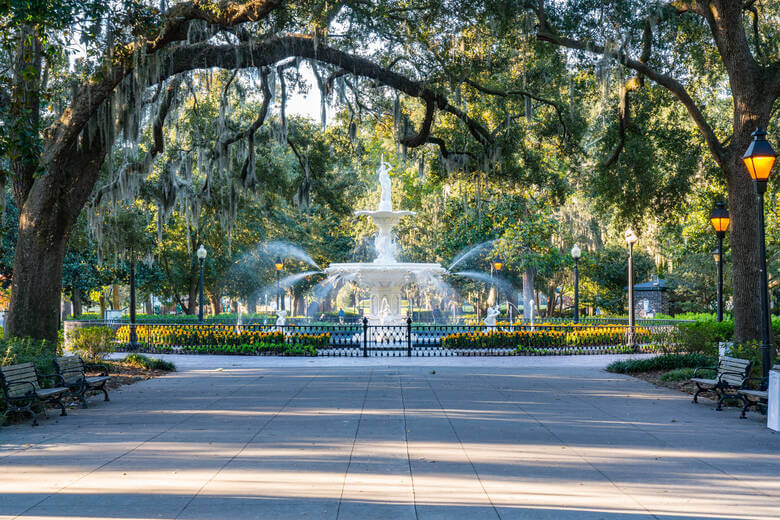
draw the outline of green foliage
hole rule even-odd
[[[56,346],[50,342],[28,338],[23,338],[14,337],[0,339],[0,366],[4,366],[29,362],[33,362],[41,373],[51,373],[53,369],[53,360],[58,354]]]
[[[680,368],[671,370],[661,375],[660,379],[663,381],[670,382],[685,381],[690,379],[693,375],[695,368],[686,367],[688,368]]]
[[[715,358],[699,353],[689,353],[685,354],[666,354],[645,359],[635,359],[614,361],[607,366],[606,370],[610,372],[627,374],[645,372],[677,369],[684,368],[693,368],[705,366],[713,366],[717,363]]]
[[[72,331],[69,338],[71,342],[73,350],[80,354],[84,359],[92,362],[101,360],[109,353],[113,352],[115,349],[113,342],[116,337],[114,329],[107,327],[84,327],[86,328],[76,329]]]
[[[176,370],[174,363],[157,358],[153,358],[137,353],[131,353],[122,360],[123,363],[140,368],[151,370],[174,371]]]
[[[607,246],[590,253],[580,261],[582,275],[595,286],[596,292],[593,296],[593,302],[595,306],[616,314],[624,314],[627,304],[627,290],[628,252],[625,247]],[[649,279],[654,269],[652,257],[634,248],[634,276],[637,283]]]
[[[54,372],[54,367],[53,362],[58,353],[56,346],[50,342],[27,338],[11,337],[13,338],[0,338],[0,366],[12,365],[30,362],[34,363],[39,374],[50,374]],[[5,410],[5,401],[0,393],[0,411]]]
[[[225,355],[266,355],[270,354],[288,356],[317,356],[317,350],[314,345],[303,343],[255,343],[253,344],[225,345],[209,345],[189,346],[182,349],[181,353],[192,354]]]

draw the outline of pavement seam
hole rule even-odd
[[[315,378],[311,377],[293,395],[289,397],[276,413],[264,422],[262,426],[253,434],[235,454],[231,457],[210,477],[186,503],[177,514],[174,518],[178,519],[190,505],[201,493],[205,488],[209,484],[231,463],[245,451],[246,449],[268,425],[282,413],[282,411],[310,385]]]
[[[367,382],[363,400],[361,407],[361,411],[356,428],[351,448],[347,466],[345,472],[336,513],[336,520],[339,518],[344,493],[346,486],[346,482],[348,477],[359,432],[367,401],[369,388],[375,371],[372,368]]]
[[[109,460],[97,467],[83,474],[75,480],[63,486],[54,492],[46,496],[17,515],[13,517],[13,520],[20,518],[33,509],[37,507],[53,496],[58,494],[67,488],[125,456],[135,451],[142,446],[169,432],[175,427],[186,421],[196,414],[189,414],[180,421],[173,424],[168,428],[137,444],[137,445],[121,454]],[[215,404],[225,397],[229,397],[233,392],[227,395],[222,395],[207,403],[208,406]],[[244,385],[240,385],[239,389],[252,383],[248,382]],[[264,378],[264,375],[260,375],[255,381]]]
[[[460,436],[455,428],[449,415],[443,406],[441,400],[433,387],[429,378],[425,376],[425,380],[429,387],[445,417],[446,417],[450,427],[458,442],[476,477],[483,491],[495,513],[498,519],[502,519],[501,515],[489,494],[473,462],[466,449]]]
[[[404,391],[402,379],[403,375],[399,373],[399,383],[401,400],[403,411],[403,416],[404,438],[410,477],[413,503],[415,515],[415,518],[419,520],[419,515],[417,507],[414,478],[414,473],[413,473],[409,446],[407,420],[407,411],[405,403]]]
[[[623,495],[627,497],[654,519],[659,520],[659,517],[649,510],[631,494],[625,491],[608,476],[585,457],[577,448],[566,443],[544,423],[534,415],[529,412],[518,404],[499,387],[494,387],[497,392],[502,395],[515,407],[521,411],[525,415],[538,424],[562,445],[566,445],[569,448],[584,462],[603,477],[617,490]]]
[[[667,448],[675,449],[679,447],[673,445],[651,432],[646,430],[634,421],[628,421],[601,408],[588,400],[586,401],[580,394],[564,394],[569,396],[573,396],[579,401],[585,403],[609,417],[623,421],[625,424],[630,425],[649,437],[651,437]],[[734,480],[742,483],[747,487],[757,493],[765,496],[768,498],[776,498],[775,496],[760,489],[754,487],[747,482],[704,459],[695,456],[690,458],[719,473]],[[631,380],[638,380],[652,386],[654,390],[659,388],[644,380],[630,376],[625,376],[625,380],[632,382]],[[675,391],[670,389],[671,393]]]

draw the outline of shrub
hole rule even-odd
[[[694,368],[702,366],[713,366],[717,363],[714,358],[700,353],[689,353],[685,354],[666,354],[646,359],[635,359],[616,361],[608,365],[606,371],[617,373],[634,373],[667,370],[683,368]]]
[[[673,382],[680,381],[684,381],[689,379],[693,376],[694,368],[687,367],[689,368],[680,368],[672,370],[663,374],[660,378],[662,381]]]
[[[40,374],[49,374],[54,372],[53,367],[53,360],[57,356],[58,352],[54,343],[28,338],[22,338],[12,337],[0,339],[0,366],[4,366],[29,362],[33,362]],[[0,392],[0,411],[5,410],[5,403],[2,395]]]
[[[176,371],[175,365],[171,362],[156,358],[151,358],[141,354],[133,353],[123,359],[122,362],[136,367],[151,370]]]
[[[92,362],[101,360],[108,353],[113,352],[114,348],[112,343],[116,336],[115,331],[108,327],[85,327],[87,328],[73,330],[70,336],[73,350],[79,354],[86,360]]]

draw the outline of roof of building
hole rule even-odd
[[[656,278],[656,279],[650,281],[637,284],[634,285],[634,290],[645,291],[662,291],[667,289],[668,287],[665,280]]]

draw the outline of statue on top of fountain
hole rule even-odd
[[[392,200],[391,181],[389,173],[393,169],[390,165],[384,162],[384,159],[382,155],[379,167],[377,171],[381,190],[381,196],[379,208],[379,211],[392,211]]]

